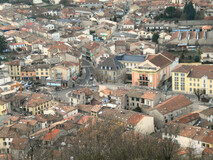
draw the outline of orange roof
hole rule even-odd
[[[87,116],[85,115],[81,117],[77,122],[77,124],[81,124],[82,125],[86,123],[86,122],[92,118],[92,116]]]
[[[142,96],[143,99],[155,100],[154,99],[157,94],[156,92],[149,91],[147,90]]]
[[[111,95],[112,91],[113,90],[111,90],[107,88],[108,89],[101,90],[101,92],[108,96]]]
[[[135,126],[142,120],[144,116],[141,114],[136,113],[136,114],[133,115],[128,119],[127,124],[129,124]]]
[[[168,113],[179,109],[190,105],[194,103],[182,95],[176,95],[178,96],[174,96],[160,104],[155,107],[154,109],[158,110],[162,115],[163,113],[163,115]]]
[[[53,140],[54,137],[59,133],[60,129],[55,129],[51,130],[47,133],[43,139],[44,140],[49,141]]]

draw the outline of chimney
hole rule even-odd
[[[28,122],[27,120],[27,126],[31,125],[30,124],[29,120]]]

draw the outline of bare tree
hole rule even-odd
[[[200,100],[202,95],[205,95],[206,93],[205,89],[194,89],[194,94],[197,96],[198,100],[199,102]]]

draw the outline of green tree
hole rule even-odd
[[[0,36],[0,50],[1,52],[9,47],[8,46],[8,45],[6,40],[4,36]]]
[[[185,3],[185,5],[183,11],[183,18],[187,20],[194,20],[196,15],[196,12],[191,1],[189,3]]]
[[[133,109],[133,111],[138,112],[140,112],[141,114],[142,111],[140,107],[135,107],[137,108]]]
[[[152,42],[158,43],[159,34],[158,33],[154,33],[152,37]]]
[[[196,62],[200,62],[200,58],[197,54],[197,56],[195,56],[194,61]]]

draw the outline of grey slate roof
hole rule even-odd
[[[117,59],[118,61],[122,61],[137,62],[144,62],[146,57],[143,55],[131,55],[119,54],[121,55],[116,55],[115,59]]]
[[[122,68],[124,68],[124,66],[119,61],[114,58],[110,57],[109,57],[107,58],[106,58],[103,62],[98,65],[98,69],[107,70],[118,70]]]

